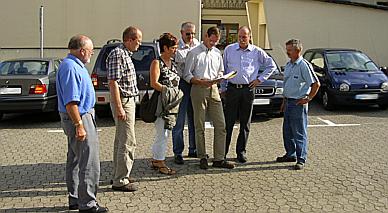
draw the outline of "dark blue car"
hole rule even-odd
[[[323,105],[325,109],[330,110],[334,109],[336,105],[376,105],[385,110],[388,106],[388,78],[381,70],[367,55],[360,51],[352,49],[338,49],[320,48],[318,49],[310,49],[305,52],[303,57],[311,63],[321,83],[321,86],[318,95],[322,100]]]

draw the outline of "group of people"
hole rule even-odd
[[[186,21],[181,27],[181,36],[180,40],[170,33],[164,33],[159,37],[160,56],[153,61],[150,68],[150,84],[159,95],[156,113],[155,129],[156,133],[152,149],[152,167],[163,174],[172,175],[177,172],[166,165],[165,161],[168,138],[171,130],[173,144],[174,160],[175,164],[184,164],[183,153],[184,147],[183,130],[187,116],[189,138],[188,157],[200,158],[199,165],[201,169],[208,169],[208,155],[205,147],[205,120],[207,114],[214,125],[213,154],[212,167],[233,169],[235,164],[226,160],[236,119],[241,123],[236,146],[237,161],[241,163],[247,162],[246,149],[249,135],[254,96],[254,88],[269,78],[276,68],[274,61],[260,48],[250,43],[251,31],[249,27],[244,26],[239,29],[237,42],[226,47],[223,56],[216,46],[220,38],[220,30],[216,27],[210,27],[205,33],[202,44],[195,37],[195,24]],[[81,212],[108,212],[108,209],[98,205],[96,198],[100,172],[99,147],[94,111],[95,93],[91,80],[85,67],[93,54],[93,42],[85,35],[76,35],[70,39],[68,46],[70,52],[60,65],[57,77],[58,102],[62,125],[68,140],[68,148],[66,168],[66,180],[69,197],[69,210],[77,209]],[[135,98],[138,94],[135,69],[131,56],[140,46],[142,39],[142,31],[135,27],[127,27],[122,34],[123,43],[110,52],[107,58],[108,83],[111,96],[110,104],[116,127],[114,142],[112,190],[133,192],[138,189],[130,175],[135,157],[136,141],[134,128],[135,122]],[[299,40],[293,39],[286,43],[287,53],[291,60],[285,65],[284,96],[282,107],[284,111],[283,136],[286,154],[275,160],[279,162],[297,162],[294,169],[303,169],[307,155],[307,104],[315,95],[319,87],[319,82],[310,65],[301,55],[302,46]],[[237,72],[234,78],[223,80],[222,76],[231,72]],[[221,99],[222,95],[225,100],[225,113]],[[259,73],[259,68],[263,68],[264,72]]]

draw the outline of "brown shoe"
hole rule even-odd
[[[131,177],[128,177],[129,184],[130,183],[135,183],[136,181],[137,180]],[[112,185],[113,184],[113,180],[110,180],[110,184]]]
[[[138,190],[136,185],[129,183],[129,184],[122,186],[118,187],[114,186],[112,186],[112,189],[116,191],[132,192],[133,192]]]
[[[213,162],[212,166],[214,167],[223,168],[232,169],[236,166],[234,164],[225,160],[220,160],[222,161],[213,161]]]

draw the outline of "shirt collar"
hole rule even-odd
[[[195,38],[193,38],[193,42],[189,43],[191,44],[186,44],[182,38],[180,38],[178,44],[179,48],[182,49],[188,49],[195,46],[199,43],[197,39]]]
[[[239,43],[237,43],[236,47],[237,45],[236,50],[238,50],[247,51],[245,50],[253,51],[254,47],[253,49],[253,45],[249,44],[248,43],[248,47],[245,49],[241,49]]]
[[[201,43],[200,45],[203,50],[209,52],[213,50],[214,48],[215,47],[211,48],[207,48],[204,44],[205,43]]]
[[[78,64],[83,68],[85,67],[85,64],[78,58],[70,53],[69,53],[67,57],[72,60],[76,62]]]
[[[121,50],[122,48],[123,50],[128,52],[129,56],[132,56],[133,54],[132,50],[131,52],[123,43],[120,45]]]
[[[303,57],[301,56],[294,62],[290,64],[299,64],[303,59]]]

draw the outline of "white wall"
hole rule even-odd
[[[388,11],[354,6],[329,3],[308,0],[287,0],[287,3],[283,0],[265,0],[264,3],[270,47],[274,49],[272,55],[277,59],[279,64],[283,65],[288,59],[284,51],[284,43],[291,38],[299,38],[304,45],[304,49],[318,47],[324,47],[353,48],[362,50],[372,58],[377,63],[382,66],[388,66]]]

